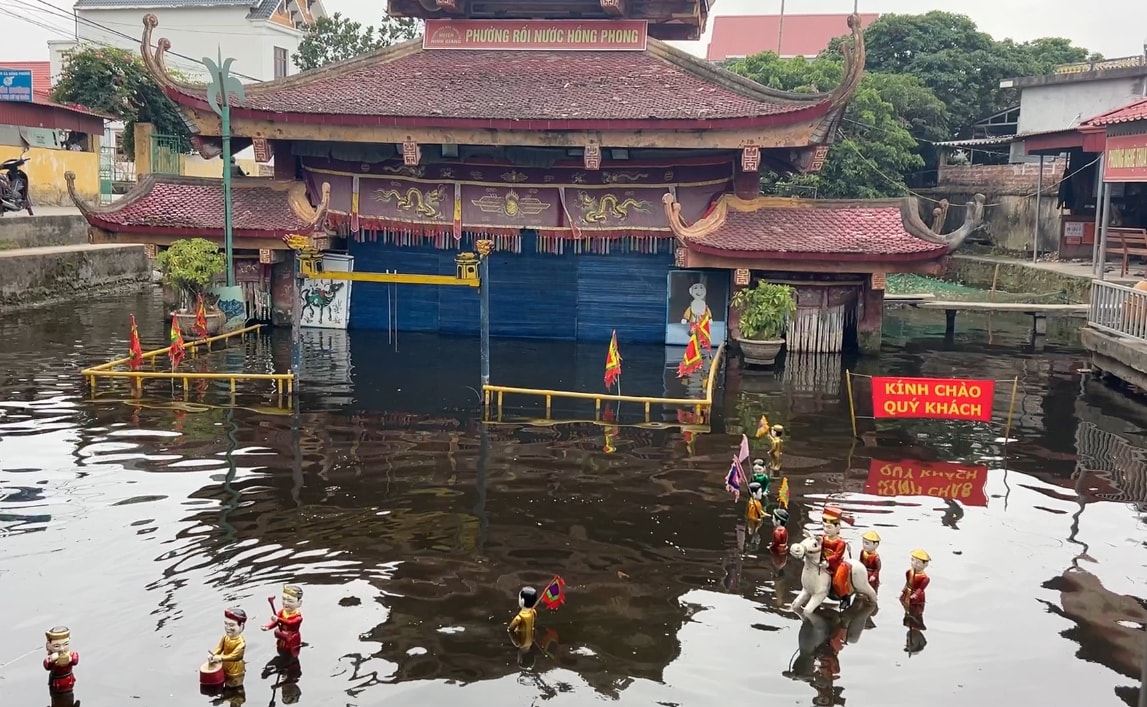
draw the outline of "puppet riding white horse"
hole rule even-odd
[[[791,611],[797,612],[803,608],[803,615],[809,617],[828,598],[832,582],[827,568],[822,565],[822,547],[820,539],[806,533],[806,537],[799,543],[791,545],[789,551],[791,555],[804,563],[801,576],[802,590],[790,607]],[[862,596],[870,602],[873,606],[877,606],[877,595],[868,580],[866,568],[860,562],[853,563],[849,562],[851,585],[854,594]]]

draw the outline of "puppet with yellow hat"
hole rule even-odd
[[[910,568],[906,572],[906,582],[901,595],[901,603],[908,612],[922,613],[925,603],[925,590],[929,584],[929,578],[926,573],[926,569],[931,560],[929,554],[920,548],[910,552]]]
[[[53,695],[61,695],[73,692],[75,681],[73,667],[79,663],[79,656],[77,652],[71,651],[70,630],[67,626],[56,626],[47,631],[45,648],[47,655],[43,662],[44,669],[49,672],[49,692]]]
[[[877,549],[881,541],[879,534],[873,530],[868,530],[862,536],[862,550],[860,554],[860,562],[866,568],[870,585],[877,591],[879,585],[879,576],[881,568],[881,560]]]

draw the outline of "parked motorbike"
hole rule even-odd
[[[9,212],[14,212],[26,210],[29,215],[33,215],[32,207],[29,196],[29,182],[27,174],[21,168],[29,161],[27,155],[28,151],[26,148],[19,158],[13,158],[0,163],[0,217]]]

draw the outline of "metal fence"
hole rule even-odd
[[[1089,310],[1087,318],[1088,325],[1097,329],[1147,342],[1147,290],[1136,290],[1130,287],[1105,281],[1093,280],[1091,289]]]

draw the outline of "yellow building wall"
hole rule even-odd
[[[33,207],[40,205],[70,206],[72,203],[68,195],[64,174],[69,171],[76,174],[76,190],[88,202],[98,202],[100,189],[99,178],[99,163],[100,155],[97,135],[92,137],[95,151],[79,151],[31,148],[26,156],[30,159],[22,168],[29,177],[29,189]],[[23,147],[0,145],[0,162],[21,156]]]
[[[181,155],[180,160],[181,174],[185,176],[217,178],[222,178],[222,159],[216,158],[207,161],[197,155]],[[236,159],[236,163],[248,176],[259,176],[259,171],[258,165],[254,160]]]

